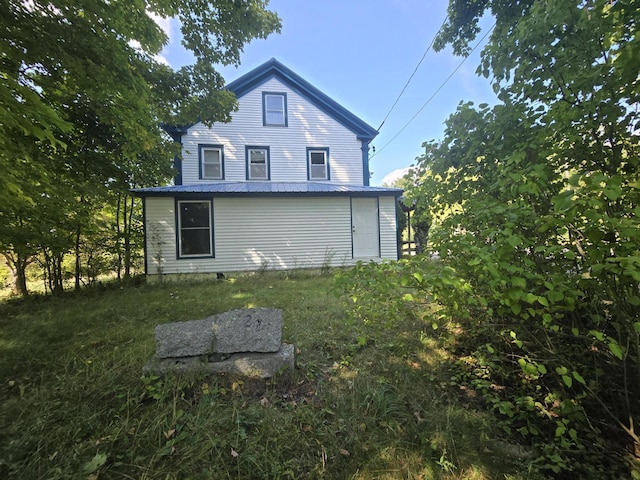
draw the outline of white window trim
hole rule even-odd
[[[246,146],[246,172],[247,180],[259,180],[266,181],[270,180],[270,151],[269,147],[259,146]],[[253,177],[251,171],[252,162],[251,161],[251,152],[258,151],[264,152],[265,158],[265,177]]]
[[[287,103],[287,97],[286,93],[272,92],[263,92],[263,126],[271,126],[284,127],[288,126]],[[270,111],[267,107],[268,102],[267,99],[269,97],[278,97],[281,101],[280,105],[281,109],[276,110],[272,109]],[[282,122],[268,122],[268,112],[275,112],[282,113]]]
[[[224,153],[222,145],[200,145],[199,148],[200,172],[200,179],[217,180],[224,180]],[[205,164],[213,165],[213,162],[205,162],[205,151],[216,151],[218,152],[220,175],[218,176],[207,176],[205,173]]]
[[[307,148],[307,161],[308,181],[323,181],[330,180],[329,159],[329,149],[324,147]],[[313,153],[322,153],[324,158],[324,177],[313,177],[313,170],[311,161],[311,157]]]

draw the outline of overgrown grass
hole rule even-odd
[[[486,417],[459,404],[446,370],[449,359],[438,338],[422,333],[423,325],[412,318],[400,319],[392,329],[379,331],[363,340],[362,326],[350,325],[329,276],[270,274],[203,283],[114,286],[56,298],[40,297],[0,302],[0,478],[49,479],[101,478],[170,479],[239,479],[316,478],[339,479],[530,479],[518,469],[517,461],[491,449],[492,427]],[[244,306],[284,309],[284,341],[297,345],[297,368],[269,381],[223,377],[196,376],[141,377],[141,369],[154,352],[153,332],[155,324],[203,317]]]

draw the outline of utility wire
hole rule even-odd
[[[411,81],[430,50],[435,42],[438,33],[444,26],[449,16],[447,15],[431,41],[414,70],[407,81],[390,109],[384,118],[377,130],[379,132],[382,127],[389,116],[392,112]]]
[[[491,32],[495,26],[495,23],[484,35],[473,48],[466,57],[465,56],[462,60],[445,80],[438,88],[411,118],[384,146],[378,149],[369,158],[371,159],[381,152],[401,134],[433,99],[446,84],[461,67],[464,63],[479,46]]]

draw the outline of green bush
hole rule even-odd
[[[477,405],[492,411],[509,440],[532,446],[531,467],[558,478],[640,478],[640,440],[634,426],[640,422],[640,154],[637,62],[639,5],[632,1],[506,1],[460,2],[451,0],[447,19],[436,41],[436,49],[450,44],[456,53],[468,54],[479,30],[479,19],[489,11],[496,21],[482,55],[479,72],[491,78],[500,102],[496,106],[462,104],[447,122],[443,141],[424,143],[425,151],[411,175],[415,183],[406,193],[429,222],[429,249],[438,251],[442,261],[437,271],[419,259],[386,268],[398,279],[417,279],[410,286],[439,304],[437,315],[457,325],[457,339],[453,347],[458,359],[454,381],[466,392],[473,391]],[[362,301],[378,302],[371,294],[362,291]],[[407,300],[389,289],[399,305]],[[394,311],[388,299],[382,308]],[[377,310],[372,302],[365,310]]]
[[[386,321],[408,310],[437,326],[444,321],[456,323],[459,333],[454,348],[457,358],[455,384],[474,391],[480,407],[492,410],[509,440],[534,447],[531,467],[551,475],[571,475],[577,478],[608,478],[632,474],[640,479],[638,464],[629,453],[640,448],[635,426],[640,418],[640,317],[640,252],[640,231],[637,215],[640,210],[638,158],[625,153],[625,159],[612,174],[586,162],[573,162],[552,153],[556,150],[543,128],[532,122],[514,131],[511,126],[526,115],[515,106],[475,107],[463,105],[449,121],[446,140],[439,144],[428,144],[416,171],[421,183],[411,193],[429,207],[434,221],[430,231],[430,245],[443,258],[439,263],[420,257],[380,266],[359,266],[351,275],[352,313],[361,319],[376,318]],[[420,305],[427,299],[434,301],[440,309],[420,314]],[[513,134],[511,143],[505,142],[506,135]]]

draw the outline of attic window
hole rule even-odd
[[[286,93],[275,93],[263,92],[263,125],[268,126],[287,126],[287,98]]]

